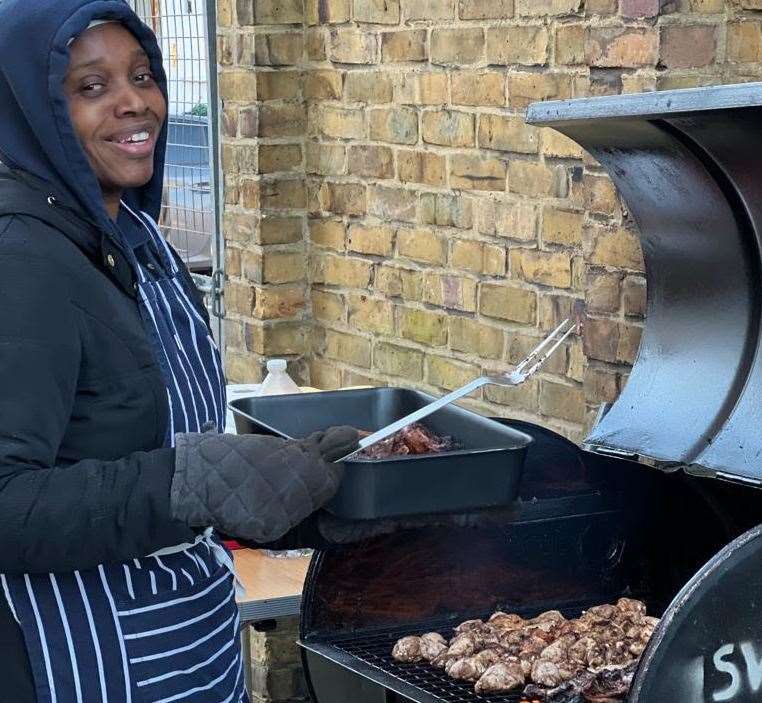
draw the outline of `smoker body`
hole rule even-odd
[[[752,687],[740,647],[755,630],[762,633],[762,615],[752,595],[755,582],[737,584],[722,596],[722,611],[715,606],[724,580],[704,577],[739,554],[722,554],[723,548],[755,523],[755,491],[678,474],[663,474],[646,470],[631,462],[596,456],[573,447],[563,463],[550,463],[530,450],[525,469],[525,493],[515,522],[503,529],[438,528],[403,532],[357,544],[347,549],[320,553],[311,566],[303,601],[301,641],[313,699],[319,703],[416,701],[420,703],[482,701],[512,703],[521,699],[520,693],[477,697],[471,684],[455,682],[433,667],[398,664],[389,655],[397,638],[434,630],[447,635],[457,623],[499,610],[532,616],[553,608],[575,617],[586,606],[613,601],[624,595],[645,600],[650,613],[663,616],[673,633],[677,620],[690,632],[697,608],[717,621],[700,637],[700,647],[683,647],[681,637],[663,636],[660,627],[643,658],[644,670],[661,671],[655,679],[640,675],[633,686],[631,701],[712,702],[712,693],[724,691],[731,681],[721,670],[725,665],[737,666],[741,701],[751,700]],[[677,674],[706,689],[707,696],[675,697],[674,684]],[[761,541],[754,535],[744,541],[744,550],[755,549],[746,566],[762,578]],[[701,587],[681,594],[695,574],[703,574]],[[537,427],[533,448],[542,447],[549,434]],[[654,680],[663,683],[670,696],[653,690]],[[714,659],[717,650],[726,655],[717,670]],[[687,651],[675,658],[674,650],[681,647]]]
[[[481,696],[430,667],[396,664],[389,655],[397,637],[434,630],[447,634],[459,622],[501,610],[532,616],[553,607],[573,617],[586,607],[628,596],[645,600],[650,614],[663,618],[641,659],[628,699],[632,703],[692,703],[759,700],[762,690],[762,534],[760,523],[762,471],[762,360],[760,353],[762,289],[762,165],[751,147],[762,134],[762,83],[650,94],[544,103],[529,107],[528,122],[556,128],[579,143],[607,169],[625,200],[641,234],[648,286],[647,316],[641,347],[627,385],[617,401],[604,411],[580,450],[542,428],[516,424],[535,438],[527,455],[515,520],[501,529],[436,528],[402,532],[315,556],[303,599],[301,642],[312,696],[316,703],[520,701],[520,694]]]

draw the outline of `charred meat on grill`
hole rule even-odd
[[[413,423],[385,439],[358,453],[358,457],[369,459],[383,459],[396,456],[433,454],[456,450],[458,446],[452,437],[438,435],[420,423]],[[368,436],[372,433],[360,430],[361,437]]]
[[[583,698],[590,703],[608,703],[621,700],[627,695],[635,673],[636,667],[635,662],[622,667],[609,667],[598,672],[593,682],[582,691]]]
[[[470,656],[484,648],[481,638],[471,632],[466,632],[457,635],[450,640],[450,644],[445,654],[448,659],[452,659],[466,657]]]
[[[572,701],[583,701],[587,703],[614,703],[623,700],[629,690],[638,662],[633,662],[625,667],[607,667],[595,672],[585,670],[555,688],[547,688],[533,684],[528,685],[523,691],[525,699],[534,699],[547,703],[568,703]]]
[[[571,670],[567,666],[568,662],[554,662],[540,658],[535,661],[532,667],[530,675],[532,682],[549,687],[555,687],[568,680],[573,677],[576,672]]]
[[[458,680],[462,680],[476,682],[485,672],[489,666],[477,654],[473,657],[458,659],[450,666],[446,667],[446,671],[451,678]]]
[[[431,662],[442,653],[446,651],[448,647],[447,642],[443,636],[438,633],[426,633],[420,637],[420,641],[419,645],[421,657],[427,661]]]
[[[484,621],[477,619],[469,620],[462,623],[455,628],[454,627],[454,632],[457,634],[468,632],[474,630],[478,630],[484,627]]]
[[[523,672],[519,663],[515,661],[503,661],[490,666],[483,674],[476,683],[475,689],[476,693],[497,693],[506,692],[523,686],[525,682],[525,678]]]
[[[407,636],[397,641],[393,648],[392,655],[395,660],[407,663],[415,663],[421,661],[421,638],[417,636]]]
[[[525,621],[522,617],[515,614],[508,614],[501,611],[498,611],[489,618],[488,625],[494,630],[504,633],[519,630],[524,626]]]
[[[594,703],[622,700],[629,688],[636,665],[659,621],[646,615],[645,603],[623,597],[614,605],[607,604],[592,607],[575,619],[568,620],[558,611],[548,611],[528,620],[518,615],[497,611],[485,620],[467,620],[455,627],[450,642],[437,633],[428,633],[419,637],[406,637],[398,641],[393,652],[394,659],[405,662],[428,661],[456,680],[476,682],[476,693],[506,692],[526,684],[525,696],[543,701],[587,701]]]

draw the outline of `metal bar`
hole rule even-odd
[[[302,595],[297,593],[297,595],[261,600],[239,601],[238,604],[239,615],[242,623],[250,623],[263,620],[287,617],[299,615]]]
[[[151,20],[152,26],[154,33],[160,35],[158,23],[160,15],[160,0],[151,0]]]
[[[251,641],[250,622],[245,622],[241,627],[240,633],[241,641],[241,653],[244,669],[244,682],[247,693],[251,698],[253,680],[251,661]]]
[[[669,115],[688,114],[704,111],[716,112],[741,108],[762,107],[762,82],[751,82],[731,85],[714,86],[623,95],[548,101],[532,104],[527,108],[526,119],[528,124],[543,125],[565,124],[576,121],[597,119],[602,120],[613,120],[621,118],[662,119]],[[603,130],[605,122],[596,126]]]
[[[221,237],[220,201],[218,90],[216,80],[216,9],[213,0],[128,0],[129,4],[156,33],[163,53],[169,93],[168,141],[162,204],[159,223],[162,233],[180,252],[185,263],[196,270],[210,269],[215,272],[224,268]],[[213,282],[201,285],[213,314],[212,324],[214,337],[222,346],[221,274]],[[194,109],[204,103],[208,106],[205,114]]]
[[[210,187],[214,217],[214,230],[212,238],[213,278],[216,288],[213,301],[213,309],[216,319],[216,339],[220,348],[224,348],[224,292],[225,266],[224,243],[222,223],[222,212],[224,200],[223,191],[223,184],[220,172],[221,156],[219,106],[219,92],[217,79],[216,0],[206,0],[206,22],[205,26],[208,62],[207,72],[208,86],[209,151],[210,167]]]

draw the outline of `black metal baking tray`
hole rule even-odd
[[[335,516],[350,519],[371,519],[437,513],[451,513],[510,505],[517,497],[527,448],[532,441],[530,436],[452,404],[426,418],[424,424],[439,435],[451,435],[458,443],[459,450],[432,455],[406,456],[379,460],[353,459],[348,461],[346,474],[338,493],[325,508]],[[419,391],[396,388],[373,388],[276,396],[238,398],[230,403],[238,434],[262,433],[291,438],[301,438],[334,425],[350,425],[364,430],[375,431],[430,402],[434,397]]]

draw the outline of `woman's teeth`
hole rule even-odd
[[[132,135],[120,141],[120,143],[141,143],[147,141],[150,137],[150,132],[144,131]]]

